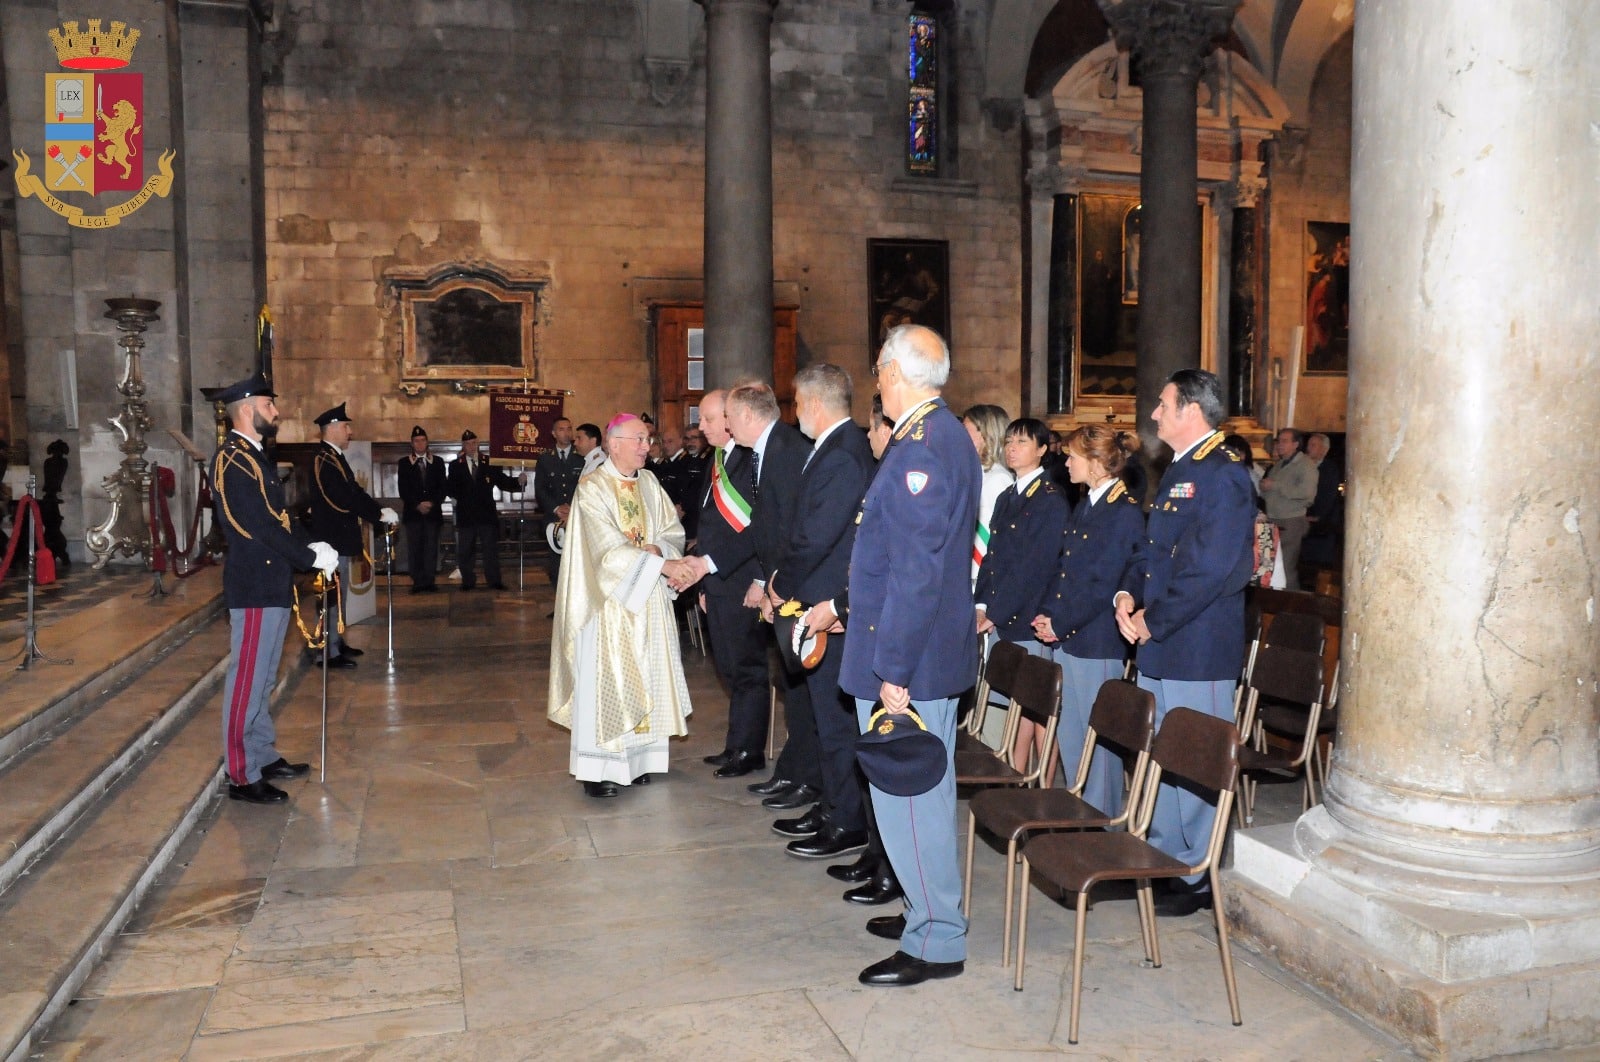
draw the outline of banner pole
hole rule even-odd
[[[321,721],[319,763],[320,776],[319,781],[326,783],[326,745],[327,723],[328,644],[330,640],[328,598],[328,582],[325,578],[319,593],[319,608],[322,638],[321,653]]]

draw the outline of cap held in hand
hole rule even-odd
[[[866,730],[856,741],[856,756],[867,779],[875,787],[892,796],[911,797],[927,792],[940,783],[949,768],[949,754],[943,741],[928,730],[915,710],[897,715],[880,708],[871,716]]]

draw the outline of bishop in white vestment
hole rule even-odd
[[[668,770],[668,737],[685,735],[691,707],[681,663],[678,629],[662,567],[683,555],[685,534],[669,496],[645,466],[650,430],[640,419],[624,413],[606,426],[607,460],[580,480],[572,500],[556,596],[549,692],[549,719],[572,732],[570,770],[592,797],[616,796],[618,788]]]

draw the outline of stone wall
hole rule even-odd
[[[1286,127],[1271,168],[1271,208],[1268,346],[1264,370],[1258,374],[1259,391],[1267,396],[1273,359],[1281,359],[1287,373],[1295,327],[1304,323],[1306,296],[1305,226],[1307,222],[1348,222],[1350,205],[1352,36],[1347,34],[1325,54],[1312,88],[1310,114],[1297,126]],[[1345,431],[1347,376],[1302,376],[1299,382],[1294,425],[1308,431]],[[1257,405],[1264,422],[1272,418],[1271,406]]]
[[[380,280],[385,268],[477,259],[547,271],[552,283],[539,341],[540,384],[574,390],[568,410],[589,421],[653,404],[648,299],[661,291],[693,289],[702,269],[704,42],[698,21],[687,80],[671,103],[656,103],[645,73],[642,7],[631,0],[428,0],[289,0],[278,5],[276,40],[269,43],[265,146],[268,294],[278,323],[278,372],[287,441],[305,437],[316,411],[348,398],[360,437],[398,440],[420,421],[441,441],[487,421],[484,399],[451,395],[435,384],[418,399],[400,393],[395,330],[386,318]],[[780,2],[773,26],[775,275],[782,290],[799,294],[800,362],[836,361],[857,374],[861,418],[870,386],[866,299],[866,239],[872,235],[950,240],[953,340],[959,365],[951,400],[1016,402],[1019,385],[1020,230],[1017,132],[996,133],[979,116],[975,83],[960,98],[958,182],[908,182],[902,176],[903,12],[852,0]],[[977,72],[976,48],[964,30],[957,63]]]

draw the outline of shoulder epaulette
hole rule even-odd
[[[1023,496],[1030,499],[1043,485],[1047,493],[1053,492],[1054,488],[1052,484],[1048,483],[1043,477],[1038,477],[1030,486]]]
[[[1215,431],[1206,441],[1201,444],[1195,453],[1195,460],[1200,461],[1205,459],[1220,447],[1224,439],[1224,434]],[[1237,456],[1233,454],[1232,450],[1224,450],[1231,460],[1238,461]]]
[[[1107,503],[1115,502],[1127,495],[1126,485],[1124,481],[1118,480],[1109,491],[1105,499]],[[1130,496],[1129,501],[1133,500]]]

